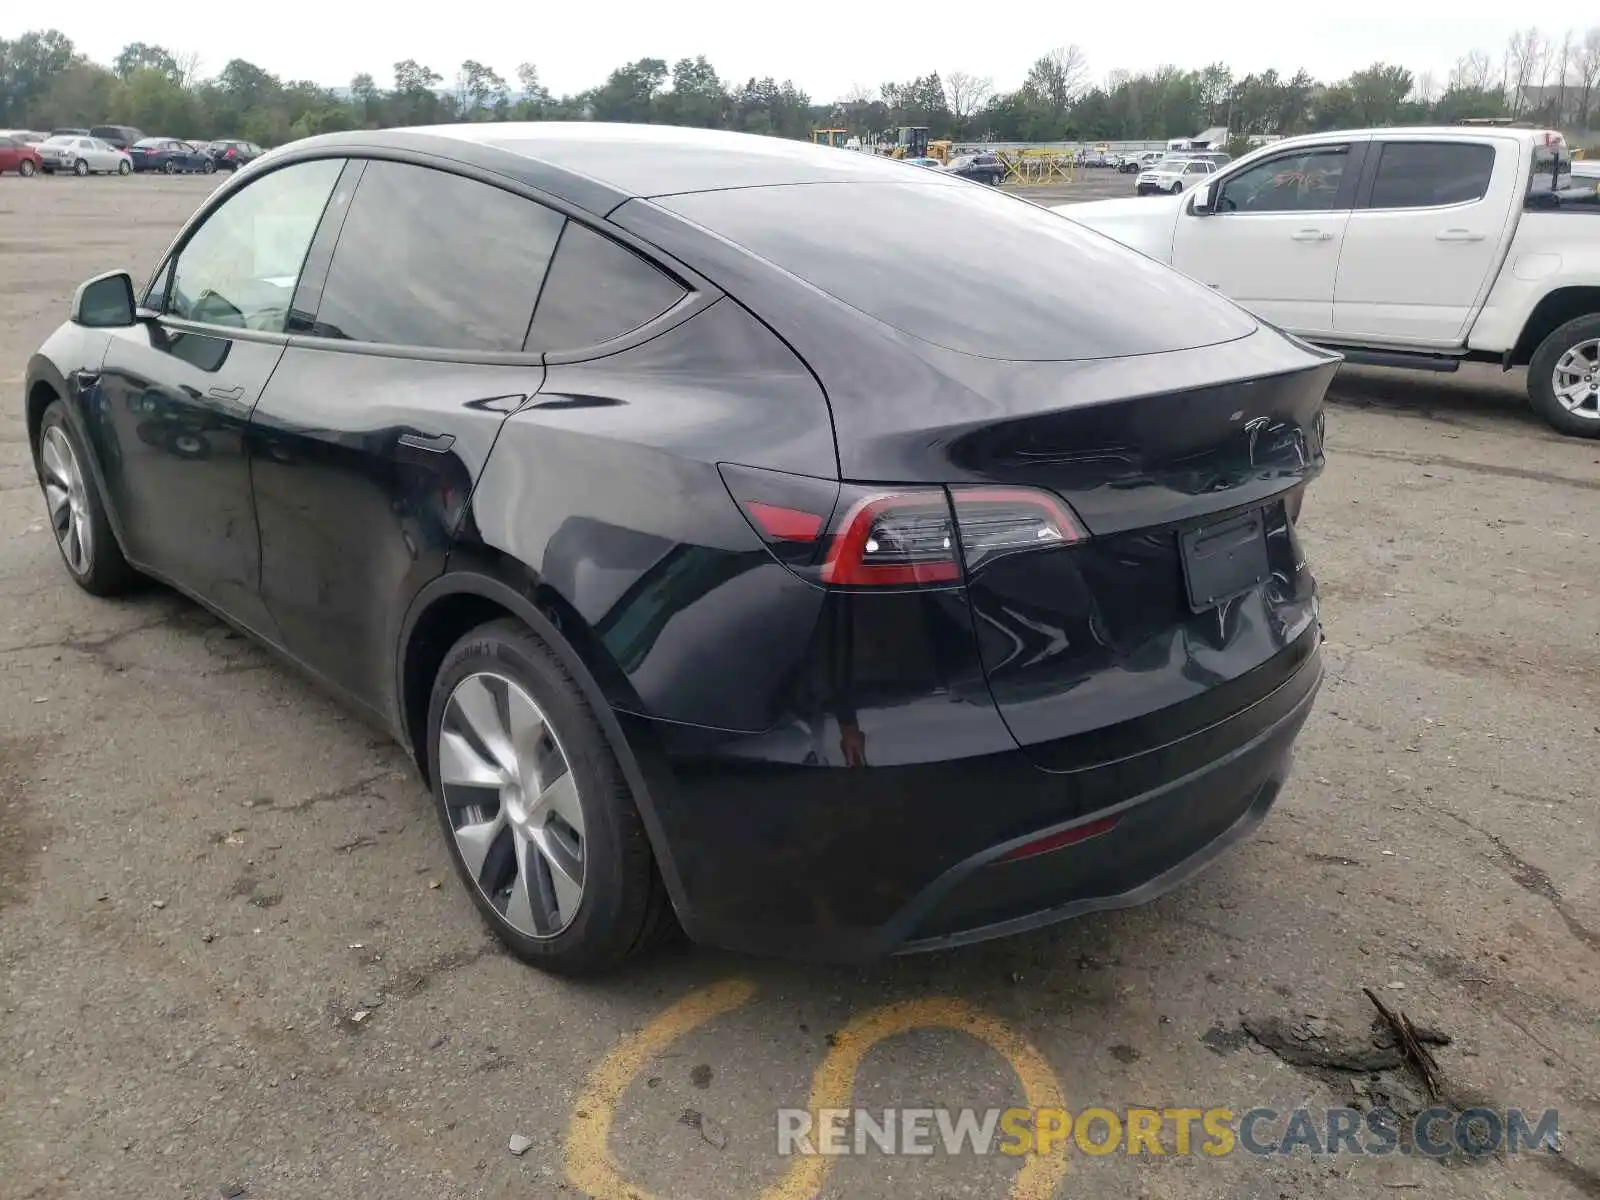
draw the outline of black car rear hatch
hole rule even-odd
[[[943,484],[951,489],[980,653],[996,702],[1017,740],[1044,769],[1069,770],[1119,756],[1106,732],[1120,725],[1140,750],[1194,733],[1267,695],[1302,663],[1316,639],[1315,590],[1293,527],[1304,488],[1322,467],[1322,402],[1339,359],[1271,329],[1193,280],[1032,205],[951,181],[928,186],[816,185],[669,197],[655,202],[805,281],[810,299],[774,302],[764,313],[819,373],[833,410],[842,478],[857,484]],[[1040,547],[974,557],[962,497],[971,486],[1065,499],[1066,539],[1043,533]],[[817,320],[829,302],[850,306],[865,320]],[[973,520],[1013,520],[1018,514],[992,505]]]

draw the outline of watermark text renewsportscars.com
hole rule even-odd
[[[1285,1155],[1299,1150],[1315,1154],[1419,1154],[1437,1157],[1461,1152],[1474,1157],[1494,1153],[1557,1148],[1558,1111],[1478,1108],[1461,1111],[1440,1106],[1407,1118],[1382,1107],[1367,1111],[1345,1108],[1277,1110],[1260,1106],[1238,1112],[1225,1108],[1087,1108],[1075,1114],[1065,1109],[838,1108],[777,1110],[777,1151],[782,1156],[925,1155],[1051,1154],[1073,1151],[1096,1157],[1112,1153],[1218,1157],[1243,1152],[1258,1156]]]

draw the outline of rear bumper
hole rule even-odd
[[[1149,738],[1135,751],[1121,738],[1115,758],[1065,771],[1042,770],[1020,750],[880,767],[843,768],[762,761],[761,735],[720,735],[619,715],[636,756],[644,767],[679,887],[673,890],[681,921],[695,940],[756,953],[848,962],[1005,936],[1093,911],[1141,904],[1184,882],[1253,830],[1271,807],[1289,772],[1294,741],[1313,704],[1323,674],[1315,627],[1291,653],[1298,666],[1270,691],[1213,723],[1172,740]],[[1092,839],[1023,858],[1005,859],[1023,845],[1114,816],[1115,826]],[[981,705],[951,700],[950,714],[970,707],[975,721]]]

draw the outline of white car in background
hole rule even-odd
[[[1135,186],[1136,194],[1142,196],[1154,193],[1180,194],[1190,187],[1206,179],[1218,169],[1218,164],[1208,159],[1198,158],[1171,158],[1162,160],[1139,174]]]
[[[1060,206],[1052,210],[1178,269],[1287,332],[1341,352],[1347,362],[1449,374],[1468,361],[1528,367],[1527,384],[1534,411],[1563,434],[1600,439],[1600,185],[1577,172],[1559,131],[1532,128],[1446,126],[1338,131],[1285,138],[1227,165],[1180,196],[1109,200]]]
[[[127,175],[132,172],[132,159],[126,152],[115,148],[101,139],[79,135],[59,135],[48,138],[37,146],[44,173],[67,172],[82,176],[94,173],[111,173]]]

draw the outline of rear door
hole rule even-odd
[[[1365,145],[1357,139],[1285,151],[1213,179],[1210,212],[1199,215],[1187,204],[1178,218],[1174,236],[1173,265],[1273,323],[1300,333],[1324,334],[1333,329],[1335,281]]]
[[[1375,144],[1346,233],[1335,292],[1334,329],[1337,335],[1366,339],[1448,346],[1460,345],[1470,316],[1491,279],[1521,179],[1518,143],[1504,140],[1460,138],[1437,140],[1384,138]]]
[[[343,221],[325,220],[296,299],[291,342],[255,412],[250,431],[251,468],[260,535],[262,594],[290,652],[349,696],[387,718],[393,694],[392,666],[400,619],[416,591],[443,570],[450,542],[505,417],[538,391],[544,375],[539,356],[523,350],[540,289],[565,218],[553,209],[484,182],[421,165],[368,160]]]

